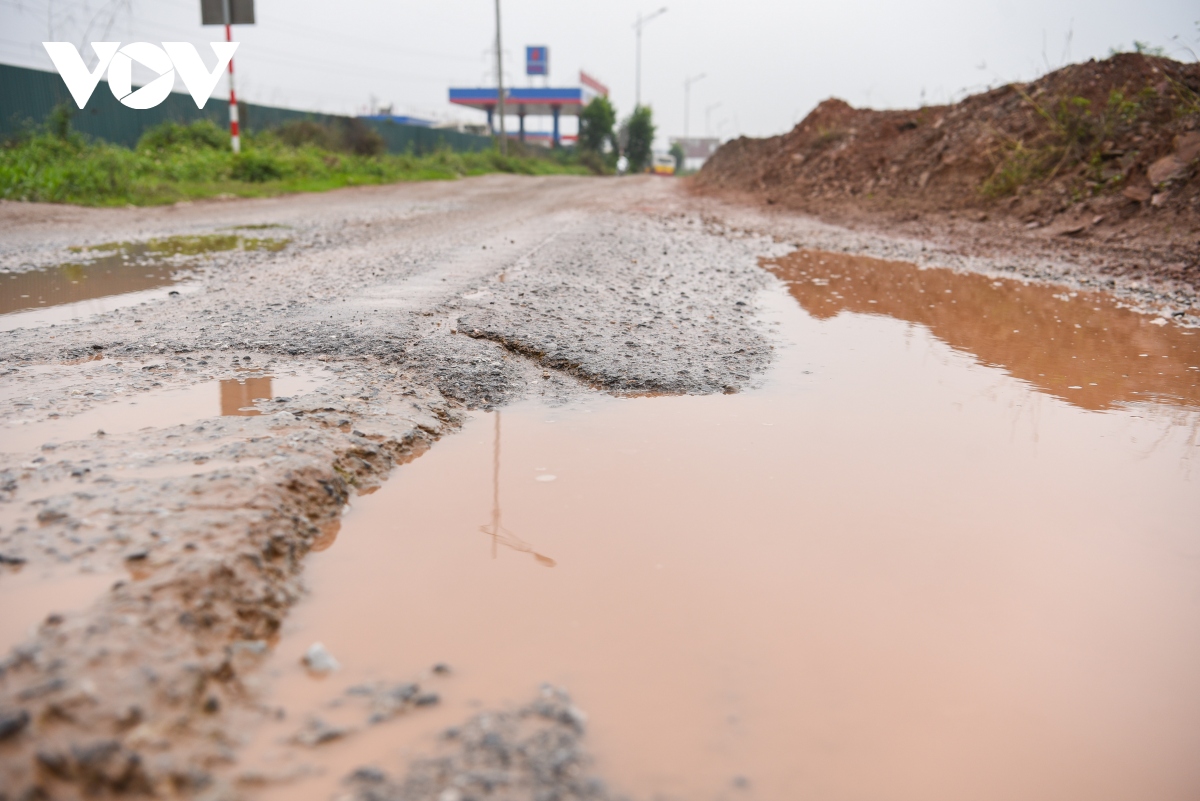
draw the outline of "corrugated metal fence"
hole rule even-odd
[[[72,128],[90,136],[132,148],[146,130],[168,120],[186,124],[201,119],[209,119],[221,127],[228,125],[228,104],[214,95],[202,109],[197,109],[190,95],[173,92],[157,107],[136,111],[123,105],[109,92],[103,80],[82,110],[77,108],[58,73],[0,64],[0,140],[9,138],[25,128],[42,124],[57,104],[65,104],[73,111]],[[418,155],[444,149],[462,152],[483,150],[491,147],[491,138],[452,131],[397,124],[391,121],[363,120],[381,134],[390,152],[412,152]],[[239,103],[241,129],[250,133],[268,130],[294,120],[308,120],[328,124],[347,118],[331,115],[298,111],[249,103]]]

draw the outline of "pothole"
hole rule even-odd
[[[185,388],[167,388],[123,396],[72,417],[6,426],[0,441],[0,452],[30,452],[47,445],[53,447],[61,443],[100,436],[120,436],[146,428],[159,428],[188,423],[217,416],[252,416],[271,412],[269,402],[308,393],[320,387],[331,378],[324,370],[307,369],[288,374],[271,374],[259,371],[251,371],[242,376],[199,383]]]
[[[562,408],[529,402],[476,417],[373,494],[354,499],[338,535],[306,568],[313,595],[295,609],[266,665],[264,703],[281,711],[258,731],[236,769],[248,783],[270,774],[292,781],[246,788],[258,800],[329,797],[359,767],[401,776],[412,757],[434,751],[448,728],[483,710],[512,708],[544,681],[566,688],[589,715],[588,734],[599,775],[630,797],[725,797],[747,790],[764,799],[807,795],[945,800],[979,796],[1079,797],[1105,786],[1113,797],[1183,797],[1193,784],[1200,664],[1200,597],[1194,593],[1200,501],[1192,485],[1200,410],[1181,404],[1129,404],[1119,394],[1091,407],[1018,376],[1042,357],[1019,348],[968,355],[967,345],[993,342],[986,315],[1019,313],[1028,321],[1044,307],[982,293],[973,313],[918,325],[875,312],[899,291],[871,286],[869,312],[804,313],[780,290],[763,299],[784,343],[765,386],[733,395],[623,399],[601,396]],[[452,666],[438,705],[372,723],[323,744],[297,745],[305,719],[332,713],[357,686],[381,687],[422,673],[434,662]],[[319,641],[341,668],[315,679],[301,659]],[[1096,376],[1131,363],[1115,349],[1095,352]],[[1186,387],[1142,385],[1162,396],[1186,397]],[[828,284],[847,299],[858,295],[831,273]],[[1154,727],[1139,725],[1146,709],[1156,709]],[[926,274],[911,290],[932,291]]]
[[[62,322],[166,296],[167,288],[185,281],[192,275],[202,255],[234,250],[278,252],[291,241],[286,238],[265,238],[223,233],[153,239],[142,242],[116,242],[70,249],[79,256],[79,260],[30,271],[0,275],[0,331]]]

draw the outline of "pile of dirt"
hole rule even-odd
[[[1200,66],[1139,54],[1117,54],[1105,60],[1068,66],[1027,84],[1010,84],[950,105],[887,111],[857,109],[838,99],[825,100],[788,134],[767,139],[740,138],[723,145],[693,181],[696,190],[750,192],[766,202],[835,219],[853,210],[904,222],[925,215],[1016,220],[1030,229],[1056,227],[1058,233],[1076,237],[1118,228],[1162,245],[1170,244],[1175,256],[1195,263],[1200,219]]]

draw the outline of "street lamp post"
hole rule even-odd
[[[641,106],[640,98],[641,80],[641,56],[642,30],[644,26],[652,20],[667,12],[667,8],[665,6],[645,17],[639,12],[637,21],[634,27],[637,35],[636,58],[636,80],[635,103],[635,110]]]
[[[711,131],[710,124],[711,113],[722,105],[722,101],[717,103],[707,106],[705,110],[705,136],[707,137],[711,136],[710,129]]]
[[[498,92],[497,105],[500,127],[500,148],[501,154],[506,154],[507,146],[505,115],[505,95],[503,77],[502,54],[501,18],[500,0],[495,0],[496,26],[496,59]]]
[[[684,82],[685,94],[685,114],[684,137],[685,141],[689,138],[690,112],[690,89],[692,84],[701,80],[707,76],[704,72],[698,75],[686,78]]]

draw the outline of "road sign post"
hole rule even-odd
[[[202,25],[223,25],[225,29],[226,41],[231,42],[231,25],[236,24],[255,24],[253,0],[201,0]],[[229,112],[231,143],[231,148],[234,153],[240,153],[240,135],[238,109],[234,81],[234,66],[232,57],[228,64],[229,80]]]

